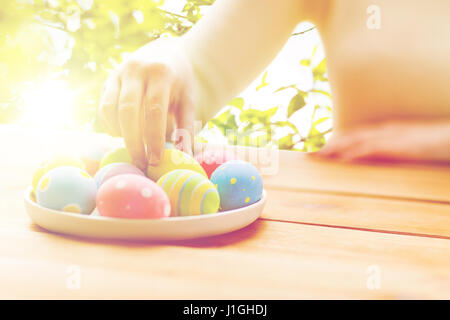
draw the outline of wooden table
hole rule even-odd
[[[261,219],[242,230],[221,236],[184,242],[166,243],[95,241],[49,233],[31,222],[24,209],[23,193],[37,164],[53,150],[60,150],[89,139],[87,134],[76,136],[70,132],[44,133],[13,126],[0,126],[0,298],[143,298],[147,299],[186,298],[201,299],[230,298],[283,299],[312,298],[376,298],[387,299],[450,298],[450,168],[412,165],[350,165],[313,160],[301,153],[280,152],[277,175],[265,176],[265,187],[268,192],[268,202]]]

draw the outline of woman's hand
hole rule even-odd
[[[341,133],[333,136],[324,148],[313,155],[324,158],[331,158],[346,161],[377,160],[398,161],[427,162],[433,162],[450,163],[450,119],[445,120],[418,120],[390,121],[364,126]]]
[[[168,137],[174,125],[187,130],[192,137],[195,116],[194,87],[194,76],[189,60],[185,55],[180,43],[176,40],[160,40],[147,44],[132,54],[114,71],[105,84],[99,110],[100,116],[109,134],[122,136],[134,162],[138,167],[145,169],[148,164],[157,164],[162,157],[165,147],[166,133]]]

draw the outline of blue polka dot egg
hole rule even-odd
[[[74,213],[90,214],[94,210],[96,203],[96,199],[97,187],[95,181],[85,170],[72,166],[62,166],[51,170],[44,175],[40,180],[36,192],[36,198],[39,205],[51,209]]]
[[[211,181],[217,188],[220,198],[220,207],[222,211],[231,210],[247,206],[260,200],[263,192],[263,183],[262,178],[257,169],[251,164],[247,162],[239,160],[231,160],[219,166],[213,173],[211,177]]]

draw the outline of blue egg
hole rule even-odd
[[[168,140],[165,144],[165,149],[176,149],[175,144],[172,142],[168,142]]]
[[[51,209],[62,211],[75,213],[90,214],[94,209],[96,205],[95,201],[96,199],[97,187],[93,178],[85,171],[79,168],[72,166],[62,166],[51,170],[44,175],[40,180],[36,192],[36,198],[39,205]]]
[[[260,200],[263,192],[263,183],[262,178],[257,169],[251,164],[247,162],[239,160],[231,160],[221,165],[215,170],[211,176],[211,182],[217,187],[220,198],[220,206],[222,210],[231,210],[247,206]]]

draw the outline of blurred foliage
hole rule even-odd
[[[108,74],[126,55],[148,42],[166,36],[180,36],[190,29],[201,17],[201,8],[212,4],[215,0],[184,0],[184,6],[180,14],[169,12],[161,8],[164,1],[152,0],[3,0],[0,9],[0,123],[14,122],[21,116],[21,93],[29,87],[50,79],[58,79],[66,81],[76,92],[73,113],[78,123],[90,123],[98,130],[95,120],[101,88]],[[316,128],[324,119],[311,118],[312,124],[308,135],[301,136],[298,129],[289,119],[306,105],[309,94],[330,94],[315,88],[305,92],[292,85],[278,90],[293,90],[295,93],[286,109],[285,119],[273,121],[273,117],[279,110],[279,106],[263,111],[247,106],[242,98],[233,99],[222,113],[208,123],[207,128],[217,127],[224,135],[230,130],[234,131],[226,137],[229,143],[259,146],[269,146],[276,143],[283,149],[295,149],[308,151],[317,150],[325,143],[324,134]],[[318,65],[311,66],[311,60],[302,60],[301,64],[310,68],[316,82],[326,82],[326,60],[321,61]],[[274,138],[274,133],[280,128],[289,128],[289,132],[281,138]],[[257,90],[267,86],[266,72]],[[255,137],[255,132],[264,132]],[[317,106],[315,110],[323,107]]]
[[[326,58],[321,59],[316,65],[312,64],[316,54],[318,46],[313,49],[311,58],[299,61],[301,65],[309,68],[313,78],[313,86],[307,91],[302,91],[294,84],[278,88],[275,92],[289,90],[294,93],[287,106],[275,106],[263,111],[250,106],[246,106],[243,98],[236,98],[231,101],[228,108],[208,123],[209,128],[217,127],[230,144],[260,147],[277,147],[281,149],[295,150],[311,152],[316,151],[323,147],[326,142],[325,136],[331,132],[331,128],[319,130],[320,125],[331,119],[332,110],[329,105],[314,105],[309,128],[307,134],[302,135],[292,119],[293,115],[307,106],[309,100],[315,102],[314,95],[323,95],[331,100],[331,94],[327,91],[319,88],[321,84],[328,82],[326,71]],[[269,85],[267,70],[261,78],[261,83],[255,88],[258,90]],[[277,136],[276,132],[285,132],[281,137]],[[294,36],[304,34],[303,31],[292,35]],[[326,111],[318,116],[318,110]],[[305,32],[309,32],[314,28],[309,28]]]
[[[94,120],[102,84],[109,73],[123,58],[124,54],[131,52],[150,41],[166,35],[182,35],[200,19],[200,7],[212,4],[214,0],[185,0],[183,14],[173,14],[160,8],[164,1],[140,0],[107,0],[102,1],[86,0],[2,0],[0,13],[0,123],[11,122],[20,115],[20,93],[30,86],[46,79],[55,78],[67,81],[70,87],[76,89],[76,97],[74,112],[77,122],[83,123]]]

